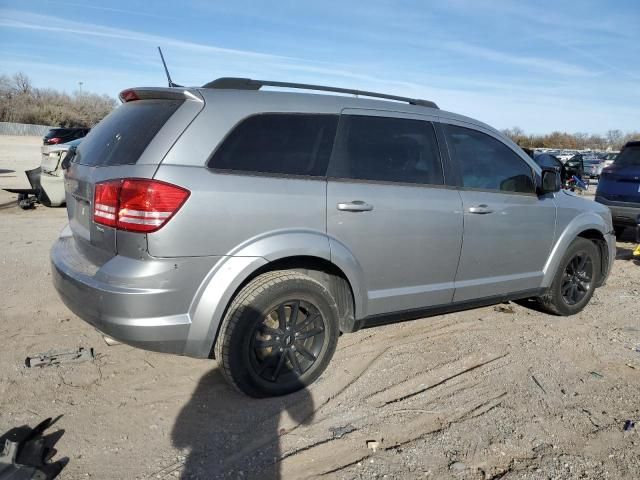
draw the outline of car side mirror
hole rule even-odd
[[[538,188],[538,193],[541,195],[558,192],[561,188],[561,178],[560,174],[557,170],[553,169],[548,169],[546,168],[542,170],[540,178],[540,184]]]

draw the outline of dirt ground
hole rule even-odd
[[[335,358],[322,378],[307,390],[280,399],[253,400],[236,393],[225,384],[214,360],[197,360],[142,351],[123,345],[107,346],[99,334],[64,308],[51,284],[48,250],[67,219],[65,209],[41,207],[28,212],[16,208],[14,195],[0,191],[0,339],[0,434],[23,423],[33,426],[46,417],[62,416],[51,431],[62,430],[56,458],[69,457],[60,479],[276,478],[328,478],[583,479],[640,479],[640,264],[632,259],[632,231],[618,243],[618,255],[610,279],[581,314],[568,318],[553,317],[513,303],[502,311],[489,307],[365,330],[341,337]],[[0,186],[26,186],[23,170],[39,165],[39,138],[0,137]],[[95,362],[38,369],[25,368],[25,357],[34,353],[81,346],[95,348]],[[625,420],[639,422],[624,432]]]

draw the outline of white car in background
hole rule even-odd
[[[41,166],[25,171],[26,176],[31,188],[2,188],[4,190],[18,195],[18,205],[23,209],[35,208],[35,204],[39,203],[48,207],[61,206],[66,203],[65,193],[63,163],[68,153],[76,148],[82,139],[77,139],[64,144],[43,146],[42,152]]]
[[[41,187],[46,194],[49,200],[50,206],[62,206],[65,202],[65,197],[64,178],[62,166],[62,162],[70,149],[78,146],[83,138],[81,138],[62,144],[54,145],[50,145],[42,149],[41,171],[40,182]]]

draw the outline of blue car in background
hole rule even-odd
[[[596,201],[605,205],[611,210],[615,232],[617,236],[621,236],[626,226],[633,227],[639,225],[640,207],[640,141],[633,141],[627,143],[615,160],[613,164],[603,169],[596,193]]]

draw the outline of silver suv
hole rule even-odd
[[[234,387],[252,396],[283,395],[312,383],[328,366],[340,335],[382,322],[416,318],[516,299],[534,298],[550,313],[569,316],[585,308],[595,288],[603,284],[613,263],[615,242],[609,209],[560,190],[557,172],[542,169],[503,134],[476,120],[443,111],[429,101],[319,86],[227,78],[196,88],[137,88],[121,92],[123,104],[96,126],[82,142],[67,169],[65,183],[69,223],[51,250],[54,285],[71,311],[107,335],[140,348],[204,358],[216,358],[224,375]],[[357,95],[353,96],[291,92],[295,88]],[[287,87],[287,91],[264,91],[263,87]]]

